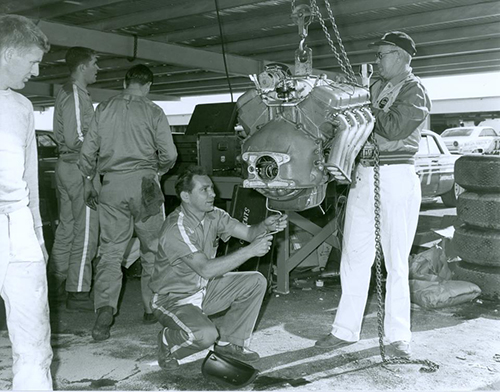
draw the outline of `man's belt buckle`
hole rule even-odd
[[[362,159],[364,158],[360,159],[360,164],[364,166],[365,167],[373,167],[375,164],[375,160],[371,158],[369,159]]]

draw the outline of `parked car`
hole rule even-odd
[[[416,155],[416,171],[420,178],[423,198],[432,198],[440,196],[446,207],[455,207],[458,196],[463,190],[454,180],[454,165],[459,156],[451,154],[441,137],[435,132],[428,130],[423,130],[418,152]]]
[[[57,195],[55,177],[55,168],[58,157],[58,153],[57,144],[53,135],[52,131],[36,130],[36,136],[38,156],[38,166],[40,209],[43,225],[51,231],[54,232],[57,225],[58,213]]]
[[[500,149],[500,134],[492,127],[479,127],[459,127],[446,129],[441,135],[446,145],[451,153],[463,154],[472,153],[491,153]]]

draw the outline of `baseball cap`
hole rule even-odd
[[[379,40],[370,44],[369,46],[390,45],[397,46],[401,48],[407,52],[413,57],[416,53],[416,47],[414,42],[412,38],[407,34],[403,32],[397,31],[393,31],[387,33]]]

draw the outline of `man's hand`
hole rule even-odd
[[[95,188],[91,180],[85,179],[84,180],[84,196],[85,204],[90,208],[94,210],[97,210],[98,200],[98,193]]]
[[[275,214],[265,219],[264,224],[266,231],[270,234],[274,234],[283,230],[287,227],[288,221],[288,217],[285,213],[284,215]]]
[[[246,247],[252,253],[252,257],[261,257],[268,253],[271,247],[273,236],[268,234],[264,234],[258,236],[251,244]]]

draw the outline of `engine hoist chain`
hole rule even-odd
[[[380,352],[382,359],[382,366],[394,364],[419,364],[424,365],[419,371],[429,373],[435,372],[439,369],[439,365],[429,360],[424,360],[405,358],[401,357],[395,358],[387,358],[385,352],[385,347],[383,339],[384,335],[384,300],[382,291],[382,274],[381,267],[382,259],[381,236],[380,232],[381,228],[380,209],[381,202],[380,197],[380,159],[378,146],[374,131],[370,137],[370,141],[374,146],[373,150],[374,172],[374,211],[375,221],[374,225],[375,235],[375,250],[376,286],[377,302],[378,306],[377,311],[377,318],[378,336]]]
[[[346,76],[349,82],[355,85],[359,85],[357,81],[340,36],[331,7],[328,0],[324,0],[328,14],[328,18],[330,21],[341,52],[339,53],[329,32],[326,23],[316,2],[316,0],[310,0],[312,11],[312,16],[317,17],[330,47],[343,72]],[[295,4],[295,0],[292,0],[292,16],[297,13]],[[301,36],[301,49],[303,46],[303,42],[305,38]]]

